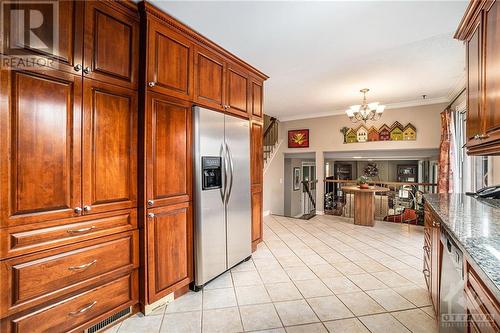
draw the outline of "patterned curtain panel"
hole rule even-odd
[[[449,193],[453,192],[453,167],[455,163],[455,151],[454,147],[455,143],[455,138],[453,116],[451,109],[446,109],[441,114],[441,136],[440,149],[439,164],[438,187],[438,193]]]

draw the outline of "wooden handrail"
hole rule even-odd
[[[266,137],[270,131],[273,126],[277,123],[277,119],[273,117],[272,118],[271,116],[269,125],[266,129],[264,133],[264,137]]]

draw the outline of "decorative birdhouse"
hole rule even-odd
[[[347,131],[345,138],[346,138],[346,143],[356,143],[357,141],[357,134],[355,130],[351,128]]]
[[[387,141],[391,140],[390,133],[390,128],[385,124],[383,124],[379,129],[379,140],[382,141]]]
[[[360,125],[356,130],[357,140],[359,142],[366,142],[368,138],[368,130],[364,125]]]
[[[379,133],[377,129],[373,126],[368,130],[368,141],[379,141]]]
[[[416,128],[410,123],[409,123],[404,127],[403,132],[403,140],[408,141],[412,141],[416,140]]]
[[[403,139],[403,127],[400,123],[396,121],[391,127],[390,133],[390,137],[392,141],[402,141]]]

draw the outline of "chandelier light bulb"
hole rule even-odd
[[[352,105],[349,109],[345,111],[350,120],[355,123],[361,121],[366,123],[369,119],[374,121],[379,119],[384,111],[385,107],[378,102],[367,103],[366,93],[370,90],[368,88],[364,88],[359,91],[363,94],[363,101],[361,105]]]

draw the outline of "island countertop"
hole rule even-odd
[[[490,290],[498,299],[500,295],[500,208],[497,208],[485,199],[480,200],[464,194],[425,194],[424,199],[430,207],[439,217],[442,221],[441,226],[445,228],[455,240],[468,260],[476,269],[490,289]]]

